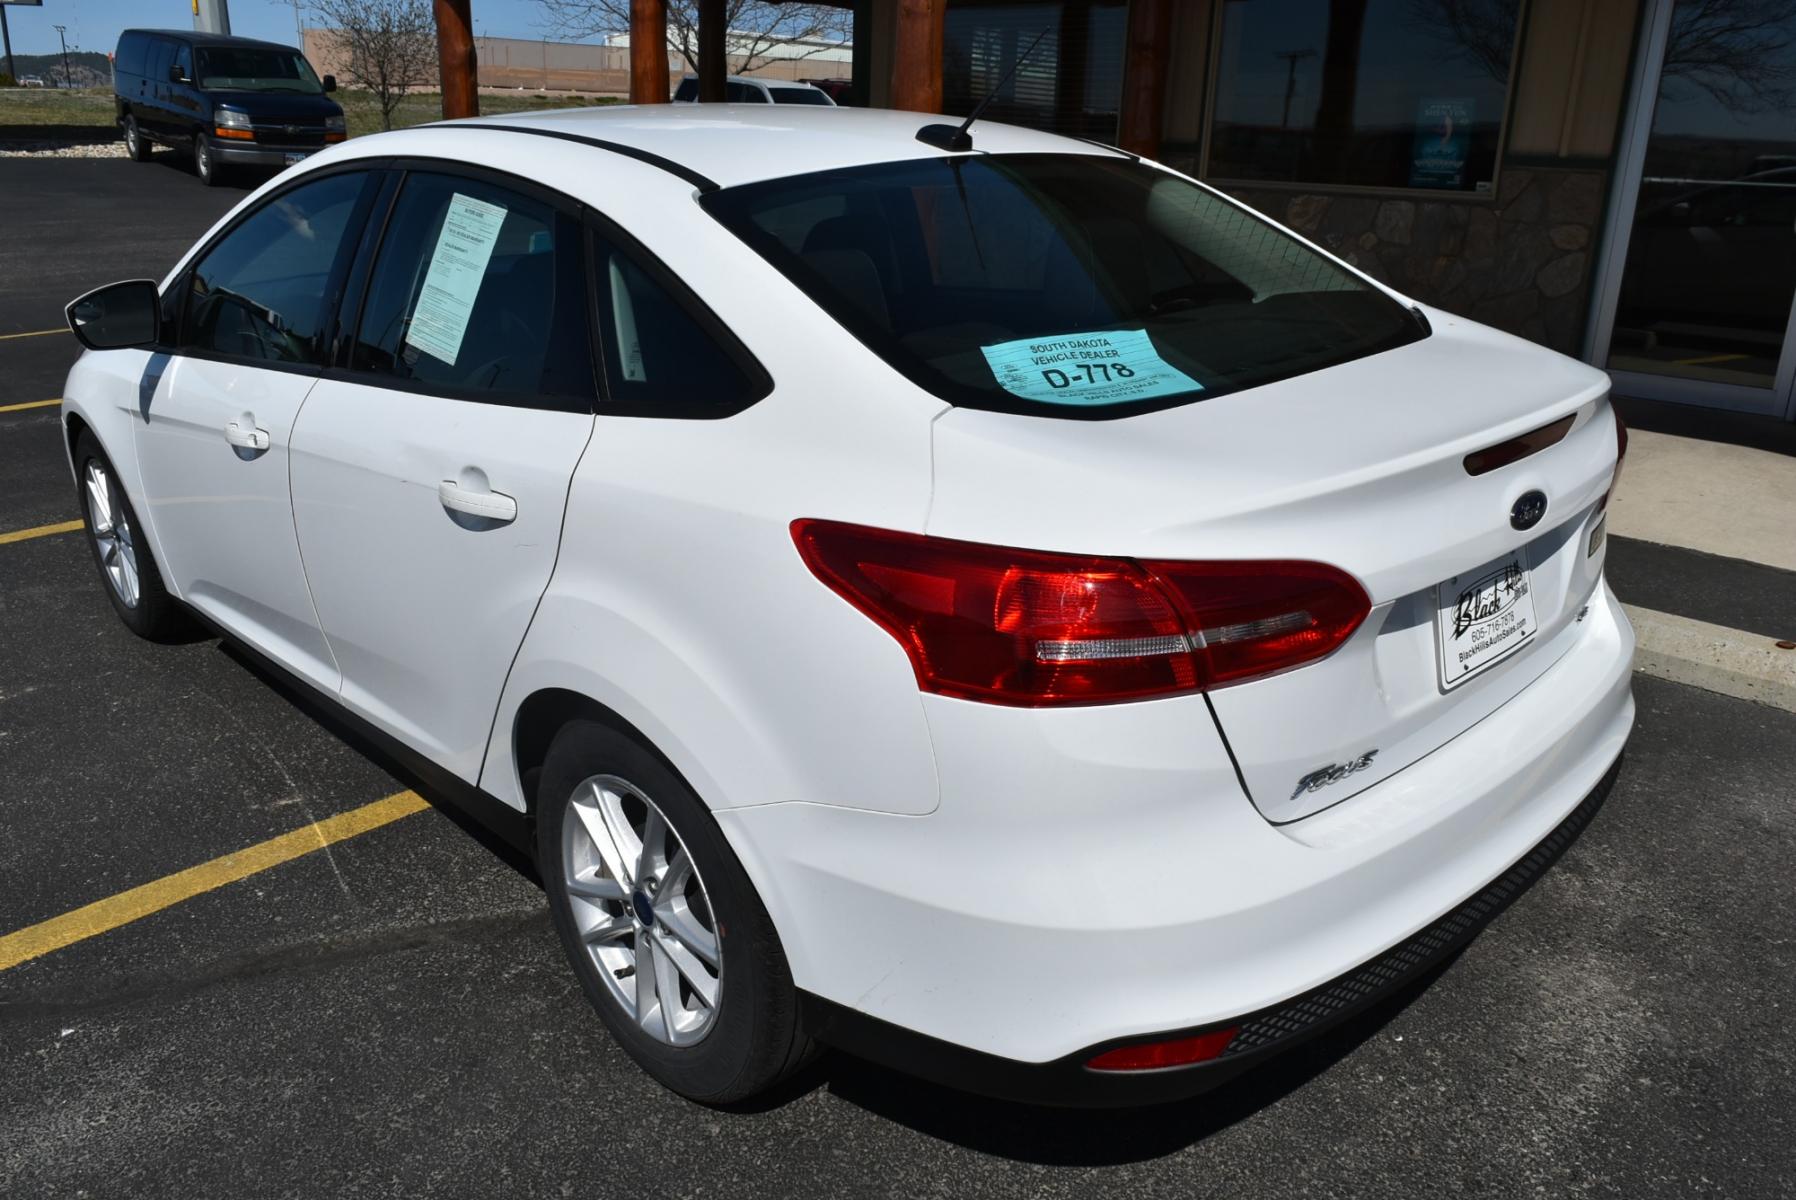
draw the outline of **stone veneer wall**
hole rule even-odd
[[[1496,199],[1412,199],[1238,186],[1227,189],[1239,199],[1309,237],[1358,268],[1421,301],[1576,355],[1584,332],[1597,232],[1603,208],[1606,174],[1601,170],[1509,165],[1503,169]]]

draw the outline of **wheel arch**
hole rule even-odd
[[[534,820],[537,810],[537,784],[550,747],[557,733],[570,722],[579,719],[589,719],[605,725],[632,739],[658,758],[690,788],[692,783],[654,742],[633,724],[608,706],[578,691],[563,687],[543,687],[532,693],[519,705],[512,727],[513,766],[524,802],[526,815]]]

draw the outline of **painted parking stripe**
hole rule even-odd
[[[4,334],[0,334],[0,340],[10,340],[24,338],[44,336],[62,333],[67,333],[71,331],[66,327],[51,329]]]
[[[0,413],[7,413],[42,408],[61,404],[61,397],[52,399],[4,405],[0,405]]]
[[[0,545],[18,542],[76,531],[83,528],[83,522],[79,520],[66,522],[7,532],[0,532]]]
[[[194,897],[383,826],[430,807],[427,801],[408,790],[147,883],[0,937],[0,971],[120,927]]]

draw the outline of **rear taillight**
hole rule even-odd
[[[1335,568],[1304,562],[1172,563],[1020,550],[817,520],[799,520],[791,528],[800,555],[818,578],[887,631],[906,649],[922,689],[949,696],[1019,706],[1104,703],[1186,692],[1270,674],[1320,658],[1342,644],[1370,609],[1359,583]]]
[[[1609,489],[1603,494],[1596,507],[1596,511],[1603,512],[1614,493],[1628,448],[1628,429],[1620,415],[1611,404],[1611,413],[1615,424],[1617,443],[1617,459],[1613,470]]]

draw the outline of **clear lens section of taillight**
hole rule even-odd
[[[1598,502],[1595,511],[1604,512],[1609,501],[1613,497],[1628,448],[1628,428],[1611,401],[1611,413],[1615,423],[1617,442],[1617,458],[1612,474],[1610,485]]]
[[[1139,563],[1123,558],[1056,554],[943,539],[826,521],[799,520],[791,528],[800,555],[818,578],[892,635],[906,649],[923,690],[962,698],[1020,706],[1105,703],[1186,692],[1287,669],[1322,656],[1343,642],[1370,607],[1355,580],[1334,568],[1312,563]]]
[[[1322,658],[1344,643],[1370,611],[1370,600],[1355,578],[1332,566],[1305,561],[1253,561],[1245,562],[1149,562],[1143,566],[1174,595],[1193,638],[1201,643],[1206,685],[1217,686],[1288,670]]]

